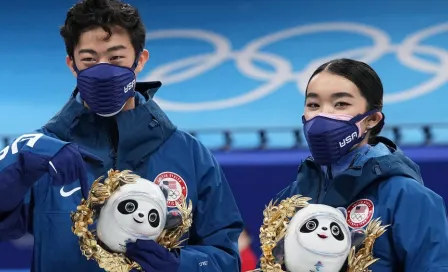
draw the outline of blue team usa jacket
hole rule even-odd
[[[369,268],[375,272],[448,272],[448,227],[443,199],[435,193],[424,187],[418,166],[405,156],[391,141],[384,138],[379,138],[379,143],[374,146],[365,146],[348,154],[337,163],[328,168],[323,169],[310,159],[305,160],[299,168],[297,180],[277,195],[279,200],[298,194],[304,195],[312,198],[311,203],[318,203],[325,204],[335,207],[345,207],[347,211],[347,223],[352,228],[364,228],[373,219],[380,217],[384,225],[391,225],[383,236],[377,239],[374,248],[374,256],[381,259]]]
[[[112,168],[120,170],[128,169],[145,178],[157,183],[168,182],[175,191],[168,199],[168,205],[172,208],[182,194],[193,202],[194,221],[188,236],[188,245],[181,250],[179,271],[184,272],[207,271],[224,271],[233,272],[241,270],[237,244],[237,240],[242,228],[242,220],[228,184],[218,164],[210,152],[197,140],[188,134],[176,128],[151,98],[156,89],[150,84],[138,84],[137,88],[145,90],[136,95],[137,107],[133,110],[120,113],[116,117],[116,122],[106,123],[83,106],[78,99],[72,97],[59,113],[54,117],[39,131],[46,135],[77,144],[82,148],[100,157],[103,161],[103,165],[90,165],[89,181],[92,182]],[[29,191],[27,196],[23,202],[0,218],[0,241],[18,238],[28,231],[34,235],[35,241],[32,270],[45,272],[54,271],[102,271],[94,261],[89,261],[81,254],[77,237],[71,231],[70,212],[75,210],[82,197],[78,182],[64,187],[52,185],[49,175],[44,175]],[[48,152],[51,142],[46,137],[41,137],[33,143],[33,152]],[[7,152],[0,160],[0,171],[10,164],[16,163],[11,152]],[[22,185],[10,180],[8,186],[0,184],[0,192],[6,188],[11,191],[20,190]],[[23,147],[27,141],[34,141],[32,136],[21,142]],[[13,198],[12,203],[19,201]],[[109,137],[116,132],[115,137]]]

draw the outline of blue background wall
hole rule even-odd
[[[359,1],[345,0],[337,1],[323,0],[309,1],[263,0],[241,1],[170,0],[160,1],[131,0],[140,10],[149,32],[147,45],[152,57],[139,79],[160,79],[164,85],[158,93],[158,100],[177,124],[184,128],[257,127],[299,126],[303,100],[303,85],[314,68],[325,60],[342,55],[368,61],[377,69],[385,85],[385,112],[390,124],[441,122],[448,121],[448,109],[445,105],[448,98],[447,83],[448,75],[448,23],[446,17],[448,2],[440,0],[418,1]],[[64,22],[66,11],[75,2],[71,0],[53,1],[10,1],[0,11],[0,22],[2,27],[0,49],[2,53],[0,80],[2,84],[0,115],[0,126],[3,133],[21,133],[38,127],[56,112],[67,99],[76,82],[65,65],[64,44],[58,33],[58,26]]]

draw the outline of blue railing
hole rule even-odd
[[[212,150],[225,150],[246,149],[255,150],[278,149],[306,149],[306,142],[301,128],[287,127],[261,128],[243,128],[221,129],[205,129],[189,130],[190,133],[202,141],[206,146]],[[439,145],[448,146],[448,123],[435,123],[431,124],[406,124],[391,126],[391,125],[384,127],[381,135],[388,137],[400,146],[422,146]],[[5,146],[18,135],[2,135],[1,138],[0,146]]]

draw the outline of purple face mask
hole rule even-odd
[[[305,136],[313,159],[320,165],[329,165],[335,162],[348,153],[351,149],[365,138],[366,132],[361,131],[360,123],[364,119],[379,110],[375,110],[362,114],[358,115],[354,117],[349,115],[337,114],[326,114],[322,113],[309,120],[305,120],[304,115],[302,118]]]
[[[129,98],[134,97],[135,94],[136,78],[134,71],[136,64],[131,68],[118,66],[107,63],[100,63],[86,69],[79,71],[74,67],[78,75],[77,78],[77,87],[80,93],[81,98],[89,107],[91,111],[101,116],[108,117],[115,115],[121,111]]]

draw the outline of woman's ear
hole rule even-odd
[[[381,112],[377,112],[375,113],[374,113],[367,118],[367,122],[366,126],[368,130],[371,129],[377,125],[383,118],[383,114]]]

